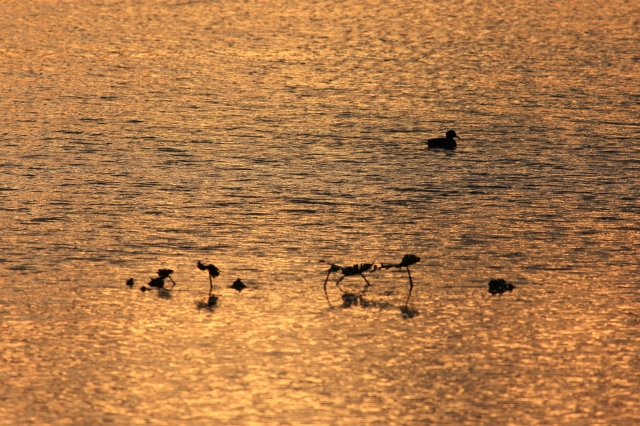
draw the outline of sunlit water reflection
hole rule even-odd
[[[0,261],[4,270],[0,279],[0,424],[212,424],[596,424],[640,423],[638,255],[640,222],[639,19],[633,1],[496,4],[490,1],[448,2],[232,2],[228,1],[56,2],[32,1],[3,4],[0,16]],[[401,314],[408,289],[406,272],[393,270],[371,273],[370,307],[342,308],[335,274],[328,283],[330,308],[321,289],[330,263],[397,262],[408,252],[422,257],[410,270],[416,284],[410,303],[413,319]],[[172,268],[177,285],[167,297],[139,290],[161,268]],[[220,303],[211,310],[196,308],[209,292],[208,275],[195,267],[198,260],[215,263],[223,273],[213,281]],[[425,140],[453,128],[462,137],[455,152],[425,150]],[[504,277],[516,285],[514,292],[492,298],[486,287],[491,277]],[[228,287],[238,276],[250,287],[239,294]],[[350,276],[343,284],[359,290],[362,281]],[[130,276],[137,280],[133,290],[123,285]]]

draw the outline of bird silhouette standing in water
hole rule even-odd
[[[212,279],[218,277],[220,274],[220,270],[214,265],[213,264],[205,265],[201,262],[199,260],[197,263],[198,270],[199,269],[203,271],[207,270],[209,273],[210,286],[210,290],[209,294],[211,295],[213,290]]]
[[[154,287],[160,289],[164,288],[164,279],[169,278],[173,284],[172,289],[176,284],[175,282],[170,276],[174,271],[170,269],[160,269],[157,271],[158,277],[152,278],[148,284],[150,287]]]
[[[412,279],[410,271],[409,266],[413,265],[417,263],[422,259],[412,254],[405,254],[399,264],[384,264],[380,267],[383,269],[394,268],[400,268],[398,269],[406,268],[408,275],[410,285],[408,295],[405,304],[405,309],[408,309],[408,304],[411,297],[414,285]]]
[[[455,138],[459,138],[454,130],[450,130],[446,132],[446,137],[442,138],[436,138],[428,139],[427,142],[429,148],[438,148],[447,149],[451,150],[456,149],[457,145]]]

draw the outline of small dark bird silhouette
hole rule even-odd
[[[159,269],[157,272],[158,276],[162,279],[165,280],[163,279],[169,278],[173,284],[174,287],[176,284],[174,280],[170,276],[174,271],[170,269]]]
[[[500,294],[500,295],[507,291],[511,292],[516,287],[512,284],[507,282],[503,279],[491,279],[488,284],[489,288],[488,292],[493,295]]]
[[[396,268],[400,268],[407,267],[414,264],[418,263],[420,260],[420,258],[414,255],[410,254],[405,254],[407,255],[404,255],[400,263],[396,264],[381,264],[380,268],[383,269]]]
[[[399,265],[399,267],[407,267],[414,264],[418,263],[420,260],[420,258],[412,254],[405,254]]]
[[[164,286],[164,278],[160,277],[155,277],[157,278],[152,278],[150,282],[147,284],[151,287],[159,288],[163,288]]]
[[[362,292],[362,296],[366,292],[371,285],[370,283],[363,274],[366,272],[373,272],[377,270],[378,266],[373,263],[368,263],[364,264],[356,264],[352,266],[340,267],[340,271],[342,272],[343,276],[339,278],[336,282],[336,286],[344,293],[345,292],[340,285],[341,281],[347,277],[352,276],[358,275],[362,277],[366,284]],[[338,265],[331,265],[332,268]]]
[[[372,272],[377,269],[377,265],[370,263],[364,264],[356,264],[352,266],[344,267],[341,268],[341,273],[342,271],[344,277],[350,276],[361,275],[365,272],[371,271]],[[365,280],[366,282],[366,277]]]
[[[199,269],[203,271],[208,270],[211,277],[214,278],[218,277],[220,274],[220,270],[214,265],[213,264],[205,265],[201,262],[199,260],[197,263],[198,270]]]
[[[145,292],[149,289],[145,286],[143,286],[139,289],[143,292]]]
[[[407,270],[410,285],[409,290],[408,296],[405,303],[405,308],[409,309],[408,308],[408,304],[412,293],[413,285],[412,278],[410,272],[409,266],[410,266],[419,262],[420,258],[412,254],[405,254],[399,264],[382,264],[381,267],[383,269],[393,268],[395,267],[402,269],[404,266]]]
[[[240,278],[237,278],[229,288],[232,288],[239,292],[240,292],[247,287],[241,280]]]
[[[446,132],[446,138],[436,138],[428,139],[427,142],[429,148],[436,148],[449,149],[451,150],[456,148],[457,144],[454,138],[459,138],[454,130],[450,130]]]
[[[336,286],[345,294],[347,293],[339,284],[347,277],[359,275],[362,277],[366,284],[363,291],[359,296],[361,298],[371,285],[367,279],[363,274],[366,272],[374,272],[379,269],[378,265],[371,263],[364,263],[362,264],[357,264],[350,266],[343,267],[336,264],[331,264],[327,272],[327,275],[323,287],[326,299],[330,307],[331,305],[327,291],[327,283],[331,273],[337,272],[341,272],[342,276],[336,281]],[[323,263],[325,261],[319,261]]]
[[[212,279],[218,277],[220,274],[220,270],[214,265],[213,264],[205,265],[201,262],[199,260],[197,263],[198,270],[199,269],[203,271],[207,270],[209,273],[210,286],[210,290],[209,294],[211,295],[213,290]]]
[[[126,285],[130,287],[133,287],[134,283],[134,278],[130,278],[126,281]]]

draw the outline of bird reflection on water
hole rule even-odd
[[[173,284],[172,289],[176,285],[175,281],[170,276],[174,271],[170,269],[160,269],[157,271],[158,277],[151,278],[148,284],[151,287],[159,289],[163,289],[165,284],[165,279],[169,279]],[[133,281],[131,281],[131,285],[133,285]],[[128,280],[127,284],[130,282]]]

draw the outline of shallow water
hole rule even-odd
[[[640,422],[640,312],[638,251],[640,244],[640,91],[639,18],[634,2],[568,1],[549,5],[518,1],[506,6],[487,0],[456,2],[248,2],[177,1],[6,1],[0,14],[0,309],[0,424],[254,424],[634,424]],[[422,257],[410,270],[415,286],[409,305],[414,318],[401,314],[408,290],[406,272],[391,270],[370,274],[369,307],[341,308],[335,274],[328,283],[330,309],[322,289],[329,263],[398,262],[406,252]],[[198,260],[215,263],[223,274],[213,282],[221,303],[212,311],[195,308],[209,291],[207,275],[194,267]],[[165,297],[137,290],[160,268],[172,268],[177,286]],[[454,128],[461,137],[456,152],[426,150],[424,141]],[[494,276],[514,282],[514,292],[492,298],[486,284]],[[239,276],[250,288],[240,293],[226,288]],[[357,290],[360,280],[350,277],[342,283]],[[133,290],[123,284],[130,277],[137,279]]]

